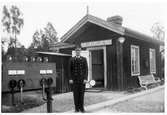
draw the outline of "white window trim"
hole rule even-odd
[[[132,48],[137,48],[138,49],[138,56],[139,56],[138,61],[139,64],[138,64],[139,72],[138,73],[134,73],[132,72],[132,59],[131,59],[131,74],[132,76],[137,76],[137,75],[140,75],[140,53],[139,53],[140,52],[140,49],[139,46],[136,45],[131,45],[131,49],[130,49],[130,52]],[[130,53],[131,54],[131,53]],[[131,56],[131,55],[130,56]]]
[[[150,68],[150,73],[152,74],[156,74],[156,52],[155,49],[149,48],[149,56]],[[151,66],[150,53],[152,51],[154,51],[155,53],[155,71],[151,71]]]

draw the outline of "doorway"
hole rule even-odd
[[[92,64],[91,62],[92,68],[92,79],[96,81],[96,85],[93,87],[100,87],[98,88],[103,87],[104,87],[104,54],[103,56],[104,52],[103,54],[103,49],[100,49],[96,50],[92,50],[91,53],[91,60]]]

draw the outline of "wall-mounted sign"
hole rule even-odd
[[[17,75],[25,75],[25,70],[17,70]]]
[[[47,70],[46,73],[49,74],[53,74],[53,71],[51,70]]]
[[[40,70],[40,74],[53,74],[53,70]]]
[[[8,70],[8,75],[16,75],[17,74],[16,70]]]
[[[25,70],[8,70],[8,75],[25,75]]]
[[[84,47],[89,47],[98,46],[111,45],[112,44],[112,40],[111,39],[109,40],[105,40],[97,41],[89,42],[81,43],[81,46]]]
[[[46,74],[46,70],[40,70],[40,74]]]

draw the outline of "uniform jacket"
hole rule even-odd
[[[88,70],[88,68],[86,58],[81,56],[78,58],[76,56],[71,58],[70,57],[69,64],[69,79],[73,80],[75,84],[76,83],[81,83],[84,81],[82,80],[87,80]]]

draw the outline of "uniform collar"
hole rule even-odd
[[[75,56],[76,58],[80,58],[82,56]]]

